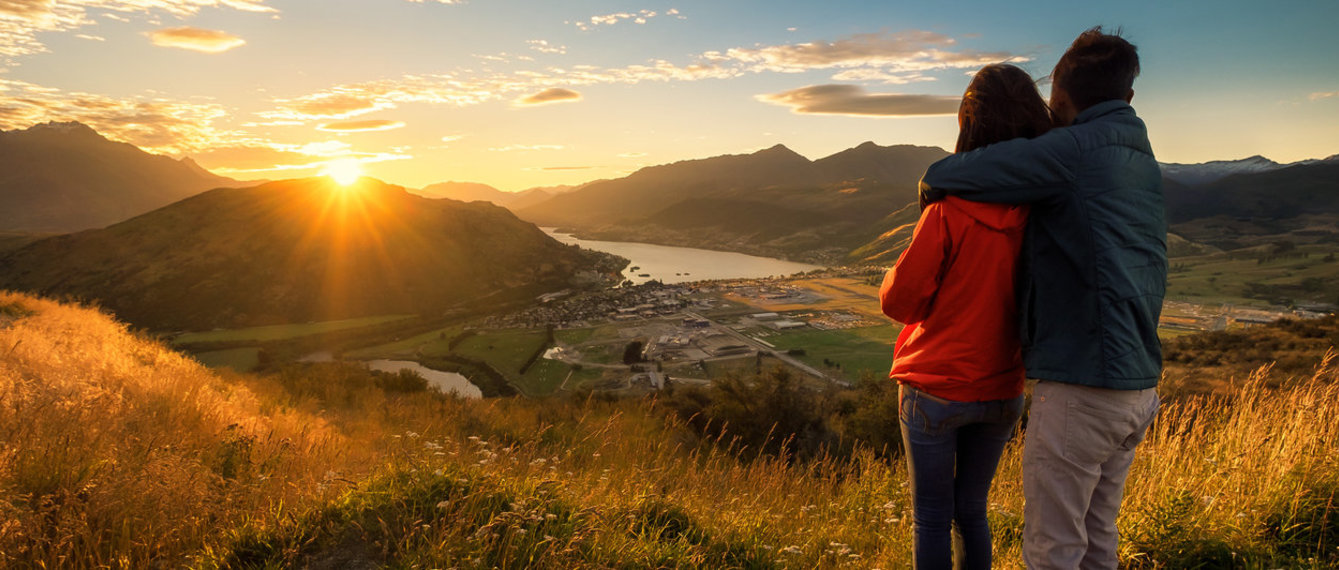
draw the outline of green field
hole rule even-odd
[[[413,315],[385,315],[380,316],[300,324],[274,325],[245,328],[186,333],[178,336],[171,342],[177,345],[213,342],[274,341],[375,325],[409,318]]]
[[[1175,258],[1170,261],[1168,297],[1210,303],[1226,303],[1263,306],[1291,302],[1315,301],[1333,303],[1339,298],[1339,261],[1334,257],[1339,248],[1332,244],[1298,246],[1284,253],[1276,254],[1271,252],[1272,245],[1207,255]]]
[[[462,332],[463,326],[454,326],[435,330],[411,337],[384,344],[372,346],[346,352],[343,357],[354,359],[362,359],[411,356],[420,351],[424,354],[431,355],[440,355],[448,352],[447,346],[450,341]]]
[[[212,368],[230,368],[238,372],[248,372],[259,366],[259,348],[253,347],[241,348],[204,352],[194,355],[194,358],[206,366]]]
[[[816,368],[825,369],[824,359],[840,364],[844,377],[849,380],[857,379],[864,370],[877,375],[886,375],[891,366],[892,358],[892,344],[901,328],[894,325],[837,330],[804,330],[783,332],[765,339],[779,350],[802,349],[806,354],[797,357],[802,361]]]

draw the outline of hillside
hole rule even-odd
[[[786,452],[792,430],[828,429],[823,414],[857,409],[844,426],[877,425],[896,415],[881,382],[844,395],[812,393],[776,375],[726,378],[722,388],[666,394],[656,399],[453,399],[434,394],[411,377],[380,375],[349,364],[306,365],[266,376],[217,375],[91,310],[0,292],[0,432],[8,445],[0,453],[0,567],[31,567],[372,568],[376,567],[701,568],[903,568],[911,553],[912,531],[905,469],[900,458],[838,446],[833,454],[799,457]],[[1240,383],[1225,396],[1167,401],[1133,465],[1121,513],[1121,567],[1330,567],[1337,562],[1339,466],[1327,452],[1339,444],[1339,402],[1333,368],[1269,389],[1269,375]],[[1018,568],[1021,524],[1020,446],[1006,449],[990,503],[996,568]],[[790,418],[773,432],[764,428],[772,418]]]
[[[25,130],[0,131],[0,231],[65,232],[104,227],[212,188],[245,185],[235,180],[213,175],[187,158],[179,160],[147,153],[129,144],[109,141],[88,127],[78,123],[52,123],[38,124]]]
[[[597,182],[529,207],[516,209],[519,216],[540,225],[573,229],[584,237],[657,243],[726,250],[829,263],[846,262],[848,254],[881,234],[872,227],[882,218],[916,199],[916,181],[930,163],[948,154],[941,149],[906,145],[885,147],[867,143],[813,162],[781,145],[745,155],[727,155],[645,168],[621,179]]]
[[[216,189],[107,228],[38,240],[0,257],[0,287],[95,300],[129,322],[154,329],[193,330],[247,325],[300,322],[390,314],[436,314],[463,302],[485,298],[498,302],[565,287],[583,270],[595,269],[602,258],[558,243],[533,226],[492,204],[426,199],[368,178],[346,189],[323,177],[271,183],[247,189]]]
[[[1283,220],[1307,214],[1339,214],[1339,161],[1322,161],[1314,163],[1294,165],[1260,172],[1229,175],[1204,184],[1171,189],[1166,194],[1169,223],[1178,223],[1196,219],[1218,216]]]

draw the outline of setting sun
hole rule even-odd
[[[363,172],[360,162],[352,159],[339,159],[326,164],[322,171],[322,175],[330,177],[337,183],[343,186],[347,186],[353,184],[362,176]]]

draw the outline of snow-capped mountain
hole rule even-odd
[[[1257,155],[1237,160],[1213,161],[1195,164],[1161,163],[1162,172],[1165,177],[1182,184],[1193,186],[1209,183],[1234,174],[1257,173],[1279,169],[1289,165],[1281,164],[1261,156]]]

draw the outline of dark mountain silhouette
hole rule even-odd
[[[1289,166],[1262,172],[1230,175],[1206,184],[1191,186],[1171,186],[1165,189],[1169,222],[1175,223],[1220,215],[1234,217],[1276,219],[1292,218],[1305,214],[1339,214],[1339,162],[1327,160]]]
[[[507,299],[564,287],[608,258],[561,244],[504,209],[487,203],[428,199],[366,177],[347,190],[324,177],[275,182],[246,189],[215,189],[110,227],[39,240],[0,256],[0,288],[96,300],[133,324],[158,329],[193,329],[408,313],[430,314],[470,301]]]
[[[940,148],[903,145],[887,147],[866,143],[814,162],[781,145],[745,155],[728,155],[644,168],[624,178],[597,182],[529,207],[516,209],[518,216],[544,226],[557,226],[575,230],[584,236],[736,251],[821,262],[845,262],[851,251],[880,236],[878,221],[916,199],[916,182],[930,163],[949,154]]]
[[[62,123],[50,122],[22,130],[0,131],[0,230],[62,232],[101,227],[147,212],[211,188],[246,185],[235,180],[211,174],[188,158],[180,160],[147,153],[130,144],[109,141],[85,125],[75,122]]]

